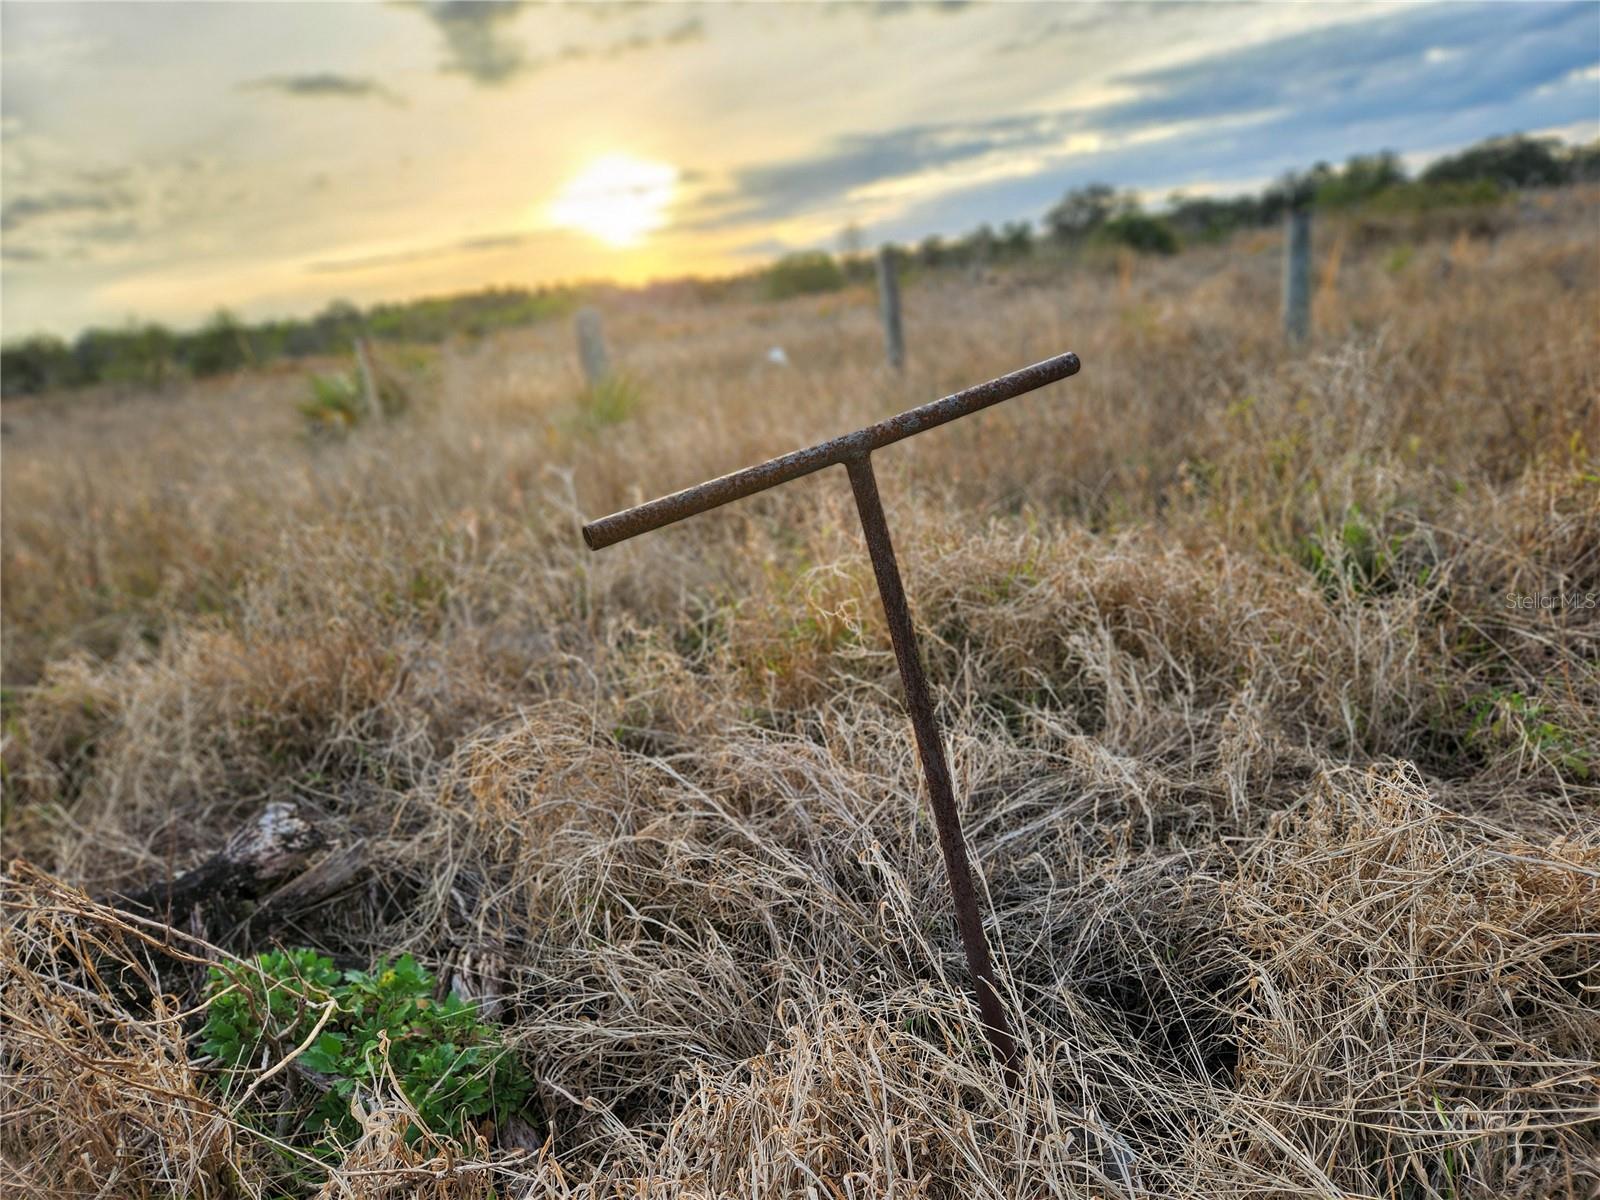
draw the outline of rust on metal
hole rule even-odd
[[[588,523],[581,531],[590,550],[598,550],[831,466],[836,465],[1077,373],[1081,364],[1076,354],[1068,352],[905,412],[865,428],[711,480]]]
[[[904,688],[906,700],[952,894],[957,923],[988,1038],[1009,1077],[1015,1078],[1017,1053],[994,974],[939,727],[915,637],[914,629],[869,455],[846,463]]]
[[[913,625],[869,455],[875,450],[1077,373],[1081,363],[1070,351],[914,409],[863,429],[619,512],[583,526],[584,541],[594,551],[836,464],[846,466],[890,632],[954,903],[956,919],[987,1039],[1010,1082],[1017,1079],[1017,1050],[995,975],[935,708],[918,651]]]

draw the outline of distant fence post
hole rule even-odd
[[[354,340],[354,347],[361,387],[361,392],[366,416],[371,417],[379,415],[381,408],[381,400],[366,335],[358,335]]]
[[[904,368],[905,352],[896,264],[890,246],[881,246],[877,256],[877,279],[887,359],[890,366],[897,370]]]
[[[587,383],[591,388],[603,381],[609,373],[610,365],[599,312],[592,307],[583,307],[576,315],[576,329],[580,359]]]
[[[1286,220],[1283,289],[1283,319],[1285,335],[1290,344],[1301,344],[1310,332],[1310,268],[1311,212],[1309,208],[1296,206],[1289,211]]]

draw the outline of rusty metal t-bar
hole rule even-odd
[[[953,897],[957,923],[987,1037],[1008,1078],[1015,1079],[1017,1051],[993,969],[942,740],[870,458],[872,451],[1077,373],[1081,364],[1076,354],[1068,352],[910,410],[863,429],[712,480],[589,523],[581,530],[586,544],[594,551],[836,464],[847,468],[888,624]]]
[[[761,463],[622,511],[582,526],[583,537],[590,550],[598,550],[825,468],[865,457],[872,451],[1078,373],[1079,357],[1070,351],[902,413],[871,426]]]

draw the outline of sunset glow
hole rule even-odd
[[[632,247],[663,226],[678,183],[679,171],[671,165],[620,154],[609,154],[594,160],[562,189],[549,206],[548,213],[552,224],[585,233],[614,248]]]
[[[221,307],[253,320],[312,314],[336,299],[366,306],[505,285],[534,287],[601,278],[628,285],[687,274],[734,275],[790,253],[838,248],[846,231],[864,246],[964,236],[984,225],[1042,221],[1066,192],[1097,181],[1138,192],[1154,210],[1175,191],[1229,197],[1314,163],[1394,148],[1414,172],[1434,157],[1515,129],[1581,143],[1597,136],[1595,8],[1579,4],[1166,4],[1138,10],[1095,3],[547,4],[445,0],[400,4],[57,3],[0,3],[0,172],[3,176],[3,334],[11,338],[151,321],[191,329]]]

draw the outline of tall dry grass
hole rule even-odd
[[[3,507],[7,855],[5,971],[5,1178],[18,1189],[132,1195],[394,1195],[947,1197],[1060,1195],[1584,1196],[1600,1188],[1600,655],[1589,594],[1600,592],[1600,291],[1595,192],[1544,197],[1498,238],[1424,237],[1406,252],[1328,231],[1314,345],[1289,356],[1276,329],[1277,241],[1265,235],[1134,267],[1119,290],[1116,264],[909,282],[906,373],[884,372],[870,296],[852,292],[773,305],[696,303],[676,293],[619,299],[606,323],[642,403],[620,424],[587,412],[569,330],[552,325],[445,349],[413,377],[414,412],[335,444],[308,444],[294,413],[304,379],[289,371],[152,395],[8,404]],[[263,1138],[281,1078],[262,1085],[258,1112],[221,1112],[175,1015],[194,1005],[192,958],[252,950],[247,931],[139,929],[84,898],[195,863],[270,800],[290,797],[372,850],[348,892],[280,932],[353,962],[408,949],[501,1020],[538,1082],[547,1144],[406,1147],[403,1096],[373,1096],[362,1145],[320,1173]],[[1018,1096],[1008,1096],[972,1025],[938,854],[847,487],[830,473],[595,556],[580,547],[580,520],[847,428],[1069,347],[1085,360],[1078,379],[879,454],[879,468],[1028,1060]],[[1577,598],[1568,608],[1515,608],[1508,596]]]

